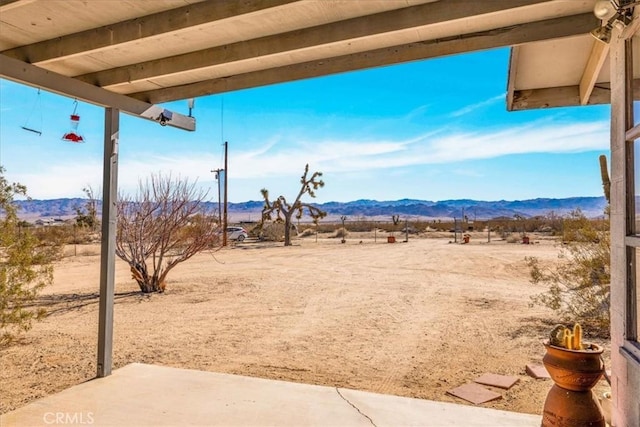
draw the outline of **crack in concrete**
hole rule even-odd
[[[377,427],[376,425],[370,417],[364,413],[355,405],[341,394],[340,390],[336,387],[335,389],[338,395],[346,402],[351,406],[360,414],[364,417],[375,427]]]

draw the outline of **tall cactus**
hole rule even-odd
[[[602,183],[605,197],[608,203],[610,203],[610,192],[611,184],[608,171],[607,164],[607,160],[605,155],[600,155],[599,158],[601,174]]]

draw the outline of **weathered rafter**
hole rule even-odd
[[[168,88],[129,94],[135,98],[155,103],[236,90],[362,69],[473,51],[515,45],[524,43],[587,33],[596,26],[599,22],[591,12],[577,15],[523,24],[476,33],[466,34],[444,39],[437,39],[318,60],[214,79]]]
[[[6,78],[10,80],[33,86],[66,96],[76,98],[93,104],[120,110],[125,113],[161,123],[161,124],[191,131],[195,130],[195,118],[169,111],[161,107],[123,95],[119,94],[46,70],[0,54],[0,78]]]
[[[512,0],[506,5],[500,1],[472,2],[465,0],[448,0],[424,4],[318,26],[202,50],[87,74],[76,77],[81,80],[104,87],[133,82],[177,73],[302,49],[400,31],[421,27],[436,23],[463,19],[543,2],[549,0]]]
[[[579,84],[580,105],[587,105],[599,75],[608,56],[609,50],[609,45],[598,40],[594,40],[592,49],[586,66]]]
[[[81,54],[141,39],[165,34],[216,21],[294,2],[299,0],[214,0],[193,4],[114,24],[24,46],[7,50],[1,53],[7,56],[34,64]]]
[[[513,103],[509,111],[527,110],[534,109],[573,106],[579,105],[580,99],[580,88],[577,84],[573,86],[568,86],[549,88],[522,90],[515,91],[513,95]],[[586,105],[594,105],[611,103],[611,94],[610,83],[599,83],[595,85]],[[633,89],[634,93],[639,94],[635,98],[636,102],[640,100],[640,79],[635,79],[633,85]]]

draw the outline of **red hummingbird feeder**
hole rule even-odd
[[[77,131],[80,120],[80,116],[76,112],[78,103],[76,99],[74,102],[74,108],[73,112],[70,116],[70,131],[64,134],[61,139],[64,141],[74,143],[84,143],[85,141],[84,137]]]

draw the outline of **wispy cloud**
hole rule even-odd
[[[517,126],[499,130],[449,133],[438,129],[406,139],[398,140],[387,139],[375,140],[308,139],[294,142],[283,140],[282,136],[275,137],[258,147],[244,151],[235,150],[229,161],[230,176],[235,180],[287,177],[298,177],[305,163],[309,163],[314,170],[321,170],[326,173],[350,174],[423,165],[449,164],[478,159],[485,159],[517,154],[542,153],[566,153],[609,149],[609,133],[608,122],[572,123],[555,123],[549,120],[542,120],[525,126]],[[139,180],[161,171],[209,184],[215,180],[211,170],[213,165],[219,164],[220,158],[213,154],[197,152],[182,152],[176,156],[149,154],[132,158],[121,156],[119,171],[120,188],[133,192],[136,188]],[[37,189],[36,198],[60,197],[62,193],[67,197],[82,196],[80,189],[87,184],[101,186],[101,164],[66,164],[58,162],[48,170],[27,173],[17,178],[31,189]],[[77,176],[86,177],[87,182],[77,182]],[[56,186],[51,185],[51,177],[55,177]]]
[[[473,111],[489,106],[505,99],[506,94],[504,93],[486,100],[475,104],[469,105],[461,109],[454,111],[449,114],[450,117],[459,117],[467,114]]]
[[[607,149],[609,142],[608,122],[561,124],[542,121],[525,126],[514,127],[498,131],[457,133],[432,132],[409,139],[396,141],[390,140],[366,141],[342,140],[318,141],[307,140],[303,143],[291,146],[285,151],[266,152],[263,156],[254,157],[236,156],[238,173],[244,178],[255,178],[265,176],[298,174],[302,162],[313,164],[316,168],[329,172],[347,172],[431,164],[442,164],[469,160],[493,158],[508,155],[534,153],[565,153]]]

